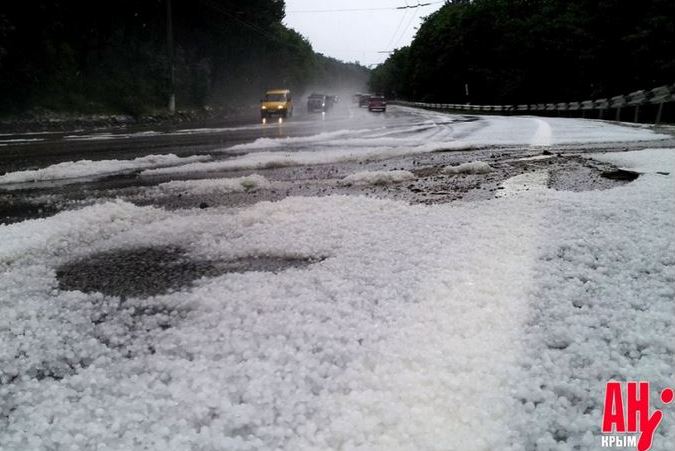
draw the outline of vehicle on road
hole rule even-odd
[[[338,96],[313,93],[308,97],[307,104],[307,111],[310,113],[327,112],[333,108],[335,104],[339,102]]]
[[[358,103],[359,107],[367,107],[371,96],[370,94],[359,94],[359,98]]]
[[[307,104],[307,109],[308,113],[312,113],[325,112],[327,109],[327,96],[321,94],[313,93],[308,97]]]
[[[382,96],[370,96],[368,100],[368,110],[372,112],[373,111],[379,111],[383,112],[386,111],[387,104],[386,99]]]
[[[290,90],[286,89],[276,89],[267,91],[263,100],[262,99],[260,109],[261,119],[266,119],[275,115],[285,118],[293,115],[293,103]]]
[[[335,104],[339,103],[339,97],[334,95],[327,95],[326,98],[326,109],[329,110],[333,108]]]

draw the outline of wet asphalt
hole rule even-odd
[[[287,119],[273,118],[263,125],[255,114],[234,119],[211,120],[207,122],[184,123],[175,128],[144,126],[121,126],[88,130],[78,129],[70,131],[21,133],[0,135],[0,173],[39,168],[67,161],[117,159],[131,159],[154,154],[174,154],[180,156],[208,154],[214,151],[261,138],[272,138],[304,136],[344,129],[358,129],[381,125],[386,120],[391,120],[398,114],[389,112],[385,115],[364,115],[346,104],[326,114],[309,114],[299,111],[292,117]]]

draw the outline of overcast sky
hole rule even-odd
[[[315,51],[349,62],[358,61],[362,64],[369,65],[383,62],[387,57],[387,53],[377,53],[402,47],[410,43],[423,18],[441,7],[444,1],[432,0],[379,0],[286,0],[286,16],[285,23],[309,39]],[[427,3],[433,3],[428,6],[406,9],[394,8]]]

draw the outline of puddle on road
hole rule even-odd
[[[100,292],[107,295],[125,297],[147,297],[162,294],[188,286],[202,277],[214,277],[229,273],[242,273],[256,271],[276,273],[291,268],[303,268],[323,260],[323,258],[302,258],[266,256],[251,256],[232,260],[210,261],[202,261],[191,259],[182,249],[174,247],[147,247],[98,253],[83,259],[62,265],[56,271],[57,279],[61,290],[89,292]]]
[[[615,170],[605,171],[601,173],[601,177],[613,180],[628,181],[634,181],[641,175],[637,172],[621,169],[617,169]]]

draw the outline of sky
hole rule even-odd
[[[436,0],[380,0],[286,0],[286,13],[285,24],[309,39],[315,51],[348,62],[357,61],[366,66],[382,63],[388,56],[387,52],[410,44],[424,17],[439,9],[445,2]],[[395,8],[431,3],[427,6],[403,9]]]

